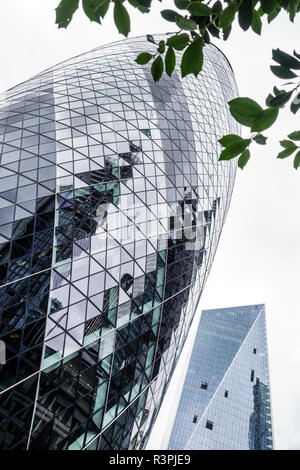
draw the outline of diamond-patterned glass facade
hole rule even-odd
[[[270,390],[265,315],[265,305],[255,305],[203,311],[196,337],[181,396],[168,449],[211,450],[269,450],[273,448]]]
[[[235,162],[218,162],[219,147],[218,140],[223,134],[240,132],[229,113],[226,103],[237,94],[231,67],[221,52],[213,46],[207,46],[204,69],[198,79],[190,76],[181,81],[178,68],[172,77],[153,83],[149,66],[140,67],[133,61],[138,53],[155,47],[150,36],[123,41],[99,48],[53,67],[1,95],[0,114],[0,251],[1,339],[6,345],[6,364],[0,365],[0,447],[4,449],[123,449],[144,448],[170,376],[185,338],[213,259],[230,201],[236,169]],[[186,212],[191,234],[183,228],[183,216]]]

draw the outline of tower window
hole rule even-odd
[[[208,420],[207,420],[206,424],[206,428],[210,430],[214,429],[213,428],[213,422],[212,422]]]
[[[197,423],[197,415],[194,415],[193,422],[193,423]]]
[[[253,382],[254,380],[254,370],[251,370],[251,374],[250,381]]]
[[[225,390],[224,397],[228,398],[226,397],[228,397],[228,392],[229,391]]]
[[[202,382],[201,385],[201,389],[207,389],[208,388],[208,384],[206,382]]]
[[[146,136],[151,137],[151,133],[150,129],[141,129],[140,131],[146,135]]]
[[[257,349],[255,348],[253,348],[253,354],[256,354]]]

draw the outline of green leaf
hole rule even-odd
[[[288,157],[294,153],[296,149],[294,148],[288,148],[278,153],[277,158],[283,159]]]
[[[149,9],[147,6],[140,4],[138,0],[128,0],[128,1],[133,7],[137,8],[140,12],[145,13],[149,13],[150,10]],[[150,3],[149,6],[150,8]],[[147,5],[147,2],[146,3]]]
[[[194,21],[193,20],[181,17],[177,17],[176,19],[176,23],[179,28],[185,30],[192,31],[196,29],[197,29],[197,23]]]
[[[203,47],[204,43],[202,38],[198,35],[193,41],[186,49],[182,57],[181,70],[182,78],[191,73],[193,73],[197,77],[202,68],[203,62]]]
[[[254,137],[254,139],[256,143],[261,145],[265,145],[267,140],[267,137],[263,136],[262,134],[258,134],[258,135]]]
[[[266,99],[266,104],[269,108],[270,105],[270,101],[275,97],[273,95],[269,93],[269,94]]]
[[[165,51],[165,43],[162,39],[161,41],[159,41],[158,47],[157,49],[160,54],[163,54]]]
[[[231,25],[228,27],[223,29],[223,39],[225,42],[228,38],[232,30],[232,26]]]
[[[182,9],[183,10],[187,9],[187,5],[189,4],[189,0],[174,0],[175,5],[178,9]]]
[[[219,22],[218,26],[221,28],[226,29],[230,27],[234,19],[236,11],[236,7],[234,3],[231,3],[224,9],[219,18]]]
[[[300,131],[295,131],[293,132],[288,135],[289,139],[297,141],[300,140]]]
[[[224,149],[221,153],[219,160],[229,160],[235,157],[245,150],[247,146],[251,143],[251,139],[241,139],[243,140],[239,141],[233,143]]]
[[[247,126],[251,126],[253,122],[255,117],[261,113],[263,109],[260,105],[253,100],[249,98],[241,97],[243,98],[235,98],[229,102],[230,111],[233,117],[240,123]]]
[[[135,60],[138,64],[143,65],[148,63],[151,59],[153,57],[152,54],[145,52],[141,53],[140,53]]]
[[[114,21],[117,27],[118,31],[122,34],[127,37],[129,32],[130,32],[130,18],[128,13],[126,9],[121,2],[121,0],[117,0],[115,1],[114,10]]]
[[[278,153],[277,158],[282,159],[289,157],[293,152],[294,154],[294,150],[292,149],[286,149]]]
[[[252,116],[251,118],[244,116],[240,115],[234,111],[230,110],[231,114],[234,118],[236,121],[245,126],[251,127],[254,119]]]
[[[152,0],[134,0],[136,1],[141,5],[146,7],[149,8],[151,7],[151,4]]]
[[[290,21],[293,22],[297,11],[297,8],[299,8],[299,5],[297,0],[289,0],[288,5],[288,9]]]
[[[193,1],[188,4],[187,8],[190,13],[195,16],[201,17],[202,16],[209,16],[211,13],[211,8],[199,1]]]
[[[294,57],[278,49],[274,50],[273,48],[272,53],[272,59],[281,65],[289,69],[300,69],[300,61]]]
[[[278,108],[272,107],[271,107],[262,111],[254,120],[251,129],[251,131],[258,132],[260,132],[270,127],[276,120],[279,112]]]
[[[167,45],[172,47],[176,49],[177,50],[183,50],[188,44],[190,40],[190,38],[189,34],[185,33],[177,35],[168,38],[167,43]]]
[[[210,44],[210,37],[208,31],[205,29],[204,33],[202,33],[202,38],[203,36],[204,41],[206,44]]]
[[[249,98],[245,97],[240,97],[234,99],[230,101],[229,102],[230,109],[233,110],[239,114],[242,115],[249,117],[254,117],[256,116],[263,110],[261,106],[255,101]]]
[[[224,136],[220,139],[218,141],[223,147],[227,147],[233,143],[239,141],[243,140],[240,136],[233,134],[229,134]]]
[[[277,17],[281,10],[281,8],[275,8],[269,15],[268,13],[268,17],[267,19],[268,23],[270,23]]]
[[[89,18],[92,21],[98,22],[99,24],[101,23],[100,18],[101,17],[103,18],[108,10],[110,1],[108,0],[82,0],[82,3],[83,9],[85,13]]]
[[[290,110],[295,114],[298,110],[300,107],[300,93],[296,95],[296,96],[292,102],[290,106]]]
[[[273,88],[273,91],[276,97],[277,96],[281,94],[286,92],[283,90],[279,90],[275,85]]]
[[[176,63],[176,56],[174,50],[171,46],[169,46],[165,57],[165,68],[167,75],[171,77],[172,74],[174,70]]]
[[[251,25],[252,30],[257,34],[260,35],[261,33],[262,26],[262,22],[260,18],[260,16],[256,10],[253,10],[253,17]]]
[[[297,146],[293,141],[285,139],[285,140],[280,141],[280,145],[286,149],[293,149],[294,152],[297,148]]]
[[[160,79],[162,75],[164,67],[163,61],[160,55],[154,61],[152,64],[151,69],[151,73],[153,78],[155,82],[158,82]]]
[[[261,7],[262,6],[260,6],[257,11],[260,17],[264,16],[265,13],[264,12]]]
[[[296,170],[300,165],[300,150],[299,150],[296,155],[294,161],[294,165],[293,165]]]
[[[218,28],[213,24],[209,24],[207,27],[208,31],[210,32],[212,36],[219,38],[219,34],[220,32]]]
[[[212,8],[212,12],[214,13],[218,13],[221,12],[223,8],[222,5],[221,1],[219,0],[218,0],[213,4]]]
[[[182,16],[177,12],[176,11],[169,9],[165,9],[167,10],[163,10],[160,12],[162,17],[167,21],[172,22],[176,22],[176,18]]]
[[[278,5],[277,0],[260,0],[262,10],[266,13],[271,13]]]
[[[293,72],[287,68],[283,66],[272,66],[274,65],[270,66],[270,67],[274,75],[275,75],[280,78],[285,79],[290,78],[294,78],[298,76]]]
[[[242,1],[239,8],[238,15],[238,20],[240,25],[243,30],[247,30],[250,26],[252,22],[253,16],[253,5],[252,0],[242,0]]]
[[[279,106],[280,107],[287,103],[291,97],[293,92],[294,91],[289,91],[291,92],[285,92],[281,93],[275,97],[272,98],[269,103],[270,106],[275,106],[275,107]]]
[[[73,15],[78,8],[79,2],[79,0],[62,0],[56,9],[56,24],[58,24],[58,28],[65,28],[68,26],[72,19]]]
[[[240,158],[239,156],[238,164],[239,168],[243,169],[247,163],[250,158],[250,151],[247,149],[245,149],[241,154]]]

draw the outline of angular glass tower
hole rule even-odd
[[[231,67],[221,52],[212,45],[205,47],[205,66],[198,79],[190,76],[181,81],[179,69],[171,77],[154,84],[149,66],[138,66],[134,60],[139,52],[156,50],[152,37],[148,36],[119,42],[93,50],[51,68],[10,90],[1,97],[0,114],[0,207],[1,339],[6,345],[6,364],[0,365],[0,448],[5,449],[128,449],[144,447],[175,363],[185,339],[213,259],[230,201],[236,169],[236,162],[218,162],[219,139],[223,134],[239,132],[226,104],[237,92]]]
[[[255,305],[203,311],[196,337],[169,444],[169,449],[210,450],[231,450],[235,449],[246,450],[272,450],[272,431],[270,393],[265,314],[265,305]]]

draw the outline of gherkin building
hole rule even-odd
[[[158,84],[153,81],[149,65],[139,67],[134,60],[139,52],[155,50],[155,43],[164,37],[148,35],[100,47],[50,68],[1,95],[0,112],[0,333],[2,356],[0,367],[0,448],[8,450],[62,449],[69,450],[144,449],[170,378],[183,345],[213,260],[230,201],[235,177],[236,162],[218,162],[220,147],[218,140],[223,134],[240,132],[229,112],[226,103],[237,94],[232,68],[223,54],[213,45],[206,45],[203,72],[196,78],[191,75],[181,80],[179,66],[170,78],[162,78]]]

